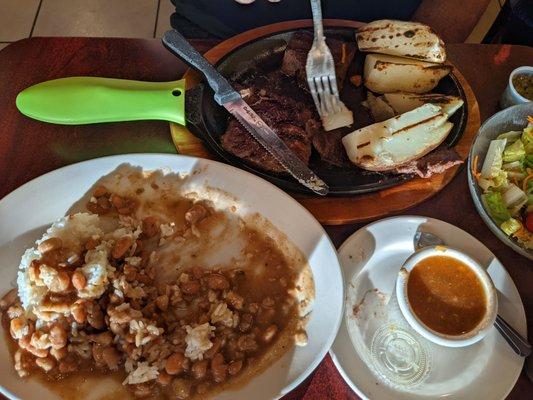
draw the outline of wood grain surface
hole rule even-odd
[[[434,175],[428,179],[416,178],[396,186],[375,192],[353,196],[324,197],[294,193],[290,194],[312,213],[321,223],[329,225],[336,225],[366,221],[394,214],[420,203],[435,195],[445,187],[457,173],[462,166],[457,165],[449,169],[444,173]],[[208,51],[204,55],[213,65],[232,51],[246,44],[259,38],[289,30],[312,27],[312,20],[299,20],[273,24],[248,31],[231,38],[219,44]],[[463,134],[454,148],[463,160],[466,160],[469,151],[480,125],[480,117],[478,103],[470,86],[456,66],[453,71],[464,91],[468,117]],[[186,127],[170,123],[173,140],[180,154],[204,157],[214,159],[218,159],[203,142],[190,132]],[[363,25],[361,22],[342,20],[325,20],[323,24],[327,27],[342,27],[355,29]],[[202,80],[201,74],[191,68],[184,75],[189,90]]]
[[[106,155],[139,152],[176,152],[168,131],[168,122],[153,121],[75,126],[58,126],[31,120],[21,115],[15,107],[15,98],[18,92],[30,85],[46,80],[67,76],[84,75],[159,81],[177,80],[186,71],[186,66],[167,52],[157,40],[90,38],[32,38],[15,43],[0,51],[0,198],[37,176],[68,164]],[[526,310],[529,333],[533,328],[533,272],[531,262],[515,253],[496,238],[484,224],[476,212],[467,187],[466,172],[463,168],[447,187],[436,196],[400,214],[416,214],[440,219],[458,226],[476,237],[494,252],[506,267],[518,289]],[[498,110],[497,102],[507,83],[509,73],[518,66],[530,64],[533,59],[533,49],[519,46],[451,44],[447,46],[450,60],[455,64],[470,84],[478,101],[482,121]],[[358,398],[344,382],[327,355],[322,363],[308,379],[283,399],[294,400],[342,400]],[[337,247],[363,223],[325,228]],[[533,391],[533,385],[523,373],[508,398],[515,400],[530,398]],[[201,51],[206,51],[217,43],[212,41],[195,41],[194,45]],[[37,213],[39,204],[53,199],[34,198]],[[533,340],[531,332],[528,340]]]

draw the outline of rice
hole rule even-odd
[[[65,246],[75,251],[81,249],[82,244],[92,237],[100,237],[103,233],[100,220],[98,215],[86,213],[78,213],[72,215],[60,218],[47,230],[43,237],[35,242],[38,245],[49,238],[56,237],[60,238]],[[35,246],[26,250],[21,259],[17,280],[18,294],[23,307],[29,315],[34,315],[36,307],[40,305],[48,290],[47,286],[38,286],[30,281],[28,274],[28,268],[31,264],[33,260],[39,259],[42,255]],[[53,277],[46,275],[46,270],[44,276],[48,280],[44,281],[50,283]]]
[[[81,268],[77,269],[83,273],[87,281],[87,286],[78,292],[79,297],[87,299],[96,298],[100,297],[105,291],[109,285],[108,274],[110,271],[110,265],[108,259],[109,251],[104,243],[96,248],[87,252],[85,258],[85,265]]]
[[[61,239],[64,246],[77,252],[81,249],[83,243],[85,243],[89,238],[102,236],[103,232],[100,218],[98,215],[86,213],[78,213],[64,217],[63,217],[53,223],[51,227],[46,232],[41,239],[36,241],[37,245],[46,240],[52,237],[56,237]]]
[[[238,319],[231,310],[230,310],[225,302],[220,302],[215,306],[211,315],[210,320],[212,324],[222,323],[225,327],[233,327],[238,325]]]
[[[146,362],[139,362],[136,369],[131,372],[126,378],[123,382],[123,385],[130,384],[130,385],[143,383],[157,378],[159,373],[156,366],[151,366]]]
[[[214,344],[209,340],[215,328],[208,323],[204,323],[193,328],[187,324],[185,327],[187,334],[185,338],[185,341],[187,345],[185,352],[185,356],[189,358],[194,361],[203,359],[203,353],[210,349]]]

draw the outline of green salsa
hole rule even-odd
[[[519,94],[525,98],[529,100],[533,100],[533,75],[523,74],[519,74],[514,76],[512,82],[514,87]]]

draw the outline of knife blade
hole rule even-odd
[[[328,185],[312,171],[307,166],[253,110],[242,98],[241,96],[219,72],[177,31],[173,29],[166,32],[163,36],[162,41],[166,48],[202,73],[215,93],[214,97],[218,104],[226,108],[269,153],[300,183],[319,195],[326,195],[329,190]]]

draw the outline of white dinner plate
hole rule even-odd
[[[244,214],[259,213],[288,237],[308,259],[313,275],[315,286],[315,298],[307,326],[308,345],[292,349],[264,372],[236,391],[227,391],[216,396],[220,400],[272,399],[281,397],[302,382],[317,366],[323,358],[333,342],[342,318],[343,296],[343,280],[336,251],[325,231],[308,211],[288,195],[273,185],[251,174],[225,164],[207,160],[166,154],[131,154],[95,159],[65,167],[42,176],[22,186],[0,201],[0,291],[2,295],[15,285],[16,272],[24,249],[32,246],[34,242],[52,222],[64,215],[71,206],[86,193],[97,180],[124,163],[142,167],[146,170],[167,168],[176,173],[187,174],[186,187],[192,191],[199,191],[207,187],[221,189],[236,199],[238,212]],[[0,343],[0,392],[12,399],[21,398],[28,400],[51,400],[59,397],[34,380],[21,380],[15,372],[2,331]],[[109,383],[101,379],[93,386],[103,392]]]
[[[522,369],[524,359],[515,354],[494,327],[482,341],[464,348],[447,348],[431,344],[432,361],[431,372],[426,381],[411,389],[396,389],[378,379],[362,360],[360,345],[358,352],[353,343],[357,343],[359,333],[353,329],[348,330],[348,326],[355,326],[350,318],[354,318],[353,308],[366,292],[375,288],[387,295],[391,294],[400,266],[414,250],[413,243],[414,234],[419,226],[423,226],[423,230],[439,236],[447,245],[462,251],[481,262],[487,269],[498,291],[499,313],[525,337],[527,328],[524,308],[515,285],[499,260],[477,239],[459,228],[440,220],[416,216],[403,216],[381,220],[360,229],[346,240],[338,251],[346,284],[345,314],[331,351],[332,358],[344,379],[359,396],[365,399],[389,400],[446,398],[451,399],[479,400],[502,399],[511,391]]]

